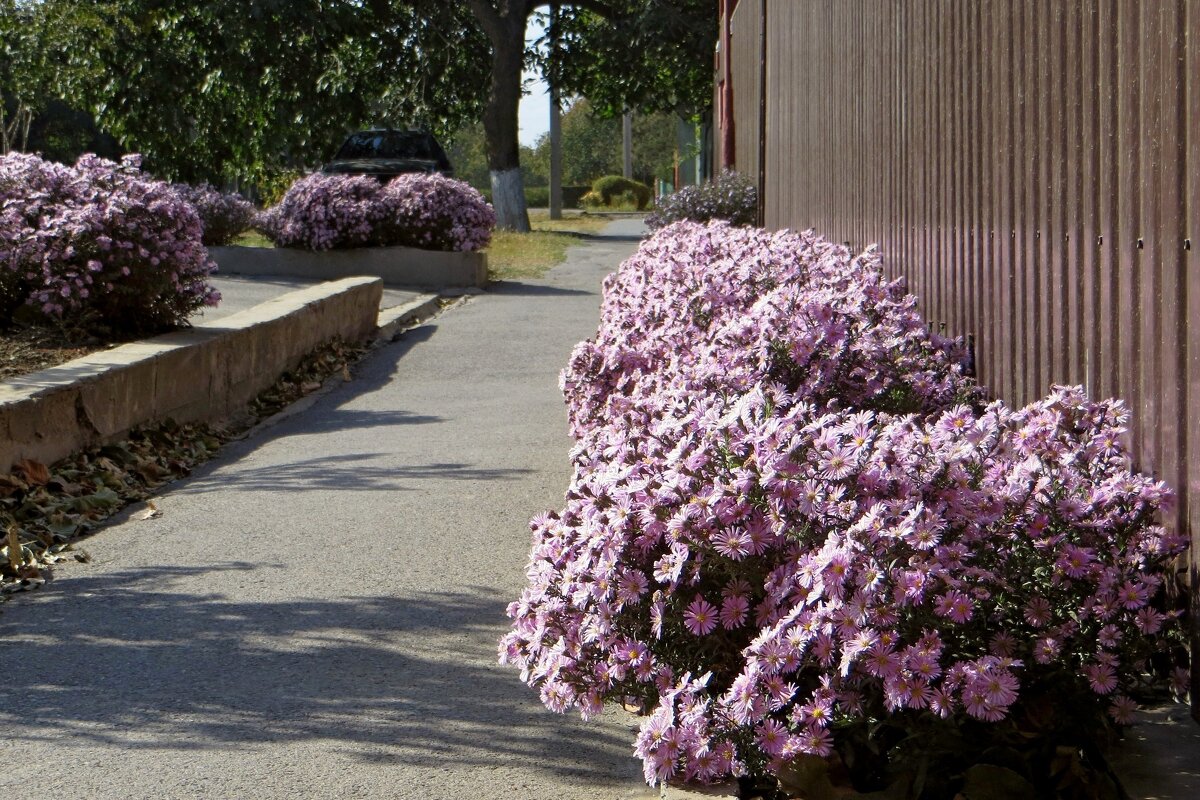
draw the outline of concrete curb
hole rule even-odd
[[[351,276],[372,275],[382,278],[387,285],[438,289],[453,287],[483,287],[487,281],[487,256],[480,252],[442,252],[403,247],[375,247],[317,252],[288,248],[262,248],[231,246],[209,248],[209,254],[217,263],[221,274],[280,275],[330,280]]]
[[[440,308],[439,295],[433,294],[424,294],[407,303],[397,306],[380,310],[377,321],[375,337],[380,341],[390,341],[405,328],[437,313]]]
[[[184,330],[98,352],[43,371],[0,383],[0,471],[8,471],[18,460],[31,459],[48,464],[86,447],[122,439],[135,427],[155,420],[210,421],[231,416],[319,345],[338,336],[351,342],[368,338],[375,332],[384,283],[378,278],[357,277],[315,286],[289,293],[245,311]]]

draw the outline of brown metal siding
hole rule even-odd
[[[734,88],[735,148],[735,163],[738,172],[756,179],[759,173],[759,144],[762,64],[761,57],[761,20],[763,0],[741,0],[733,12],[730,41],[732,57],[732,77]]]
[[[975,337],[980,381],[1013,404],[1043,397],[1053,383],[1082,383],[1093,396],[1121,396],[1133,410],[1130,438],[1140,468],[1167,480],[1181,494],[1177,524],[1188,527],[1200,546],[1200,124],[1200,0],[767,0],[764,223],[769,227],[814,228],[829,238],[861,247],[878,242],[889,270],[906,277],[928,320],[951,333]],[[759,131],[758,82],[763,66],[756,25],[764,0],[742,0],[735,18],[734,68],[738,131]],[[738,169],[756,175],[758,144],[748,133],[738,138]],[[1200,585],[1199,545],[1192,554],[1193,585]]]

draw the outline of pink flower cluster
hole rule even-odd
[[[1119,402],[1093,402],[1079,388],[1058,387],[1044,400],[1016,411],[997,401],[986,405],[959,367],[953,345],[929,336],[900,285],[883,280],[873,253],[856,256],[815,236],[683,223],[660,231],[608,280],[597,339],[580,346],[563,378],[575,431],[574,474],[563,510],[535,518],[527,587],[508,612],[514,623],[499,652],[556,712],[576,707],[588,718],[606,702],[635,699],[651,710],[635,743],[650,783],[677,776],[702,781],[774,771],[799,754],[830,754],[840,731],[875,720],[1001,721],[1015,714],[1022,700],[1066,693],[1080,712],[1125,720],[1134,704],[1125,694],[1180,634],[1178,617],[1156,604],[1171,562],[1187,544],[1155,522],[1172,495],[1163,484],[1131,472],[1121,440],[1127,415]]]
[[[494,211],[479,192],[468,184],[436,174],[415,173],[399,176],[388,183],[380,192],[380,203],[383,208],[377,234],[381,243],[445,251],[479,251],[487,246],[496,223]]]
[[[294,183],[280,204],[260,214],[255,224],[279,246],[322,250],[353,247],[401,245],[433,250],[471,251],[486,248],[495,224],[495,214],[480,193],[466,183],[435,174],[401,175],[382,187],[369,177],[312,174]]]
[[[203,232],[203,243],[207,246],[222,246],[228,244],[241,233],[249,229],[256,213],[254,205],[237,193],[224,193],[207,184],[196,186],[176,184],[174,188],[193,206],[201,220]]]
[[[220,296],[207,282],[215,267],[201,241],[201,223],[194,210],[171,186],[142,174],[137,156],[128,157],[119,164],[84,154],[73,167],[45,161],[35,156],[15,153],[0,157],[0,315],[6,319],[24,304],[46,317],[92,320],[118,331],[147,332],[182,324],[197,308],[218,303]]]
[[[819,406],[835,399],[848,406],[912,412],[976,398],[976,387],[962,375],[963,354],[957,343],[930,334],[900,282],[886,282],[874,250],[857,256],[812,234],[772,234],[758,228],[679,222],[660,231],[605,281],[601,327],[594,340],[578,344],[562,377],[573,434],[577,437],[597,426],[609,425],[629,408],[669,390],[698,394],[741,392],[760,382],[781,382]]]
[[[329,175],[314,173],[295,182],[278,205],[260,213],[254,224],[278,246],[300,248],[318,251],[364,246],[370,243],[380,210],[377,201],[379,186],[373,179],[363,176]]]

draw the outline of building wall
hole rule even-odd
[[[1043,396],[1054,383],[1083,384],[1093,396],[1124,398],[1133,413],[1130,436],[1138,467],[1167,481],[1180,494],[1179,513],[1169,522],[1189,529],[1193,537],[1192,586],[1200,586],[1200,193],[1200,0],[742,0],[735,12],[731,47],[738,170],[756,170],[756,74],[767,87],[762,196],[767,227],[809,228],[859,248],[878,242],[887,269],[907,278],[927,320],[952,334],[974,337],[980,380],[998,396],[1019,404]],[[752,31],[765,17],[766,42],[755,45]]]

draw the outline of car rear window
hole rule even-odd
[[[432,137],[424,133],[405,131],[373,131],[353,134],[344,143],[334,158],[339,159],[372,158],[403,159],[422,159],[441,163],[446,161],[446,157]]]

